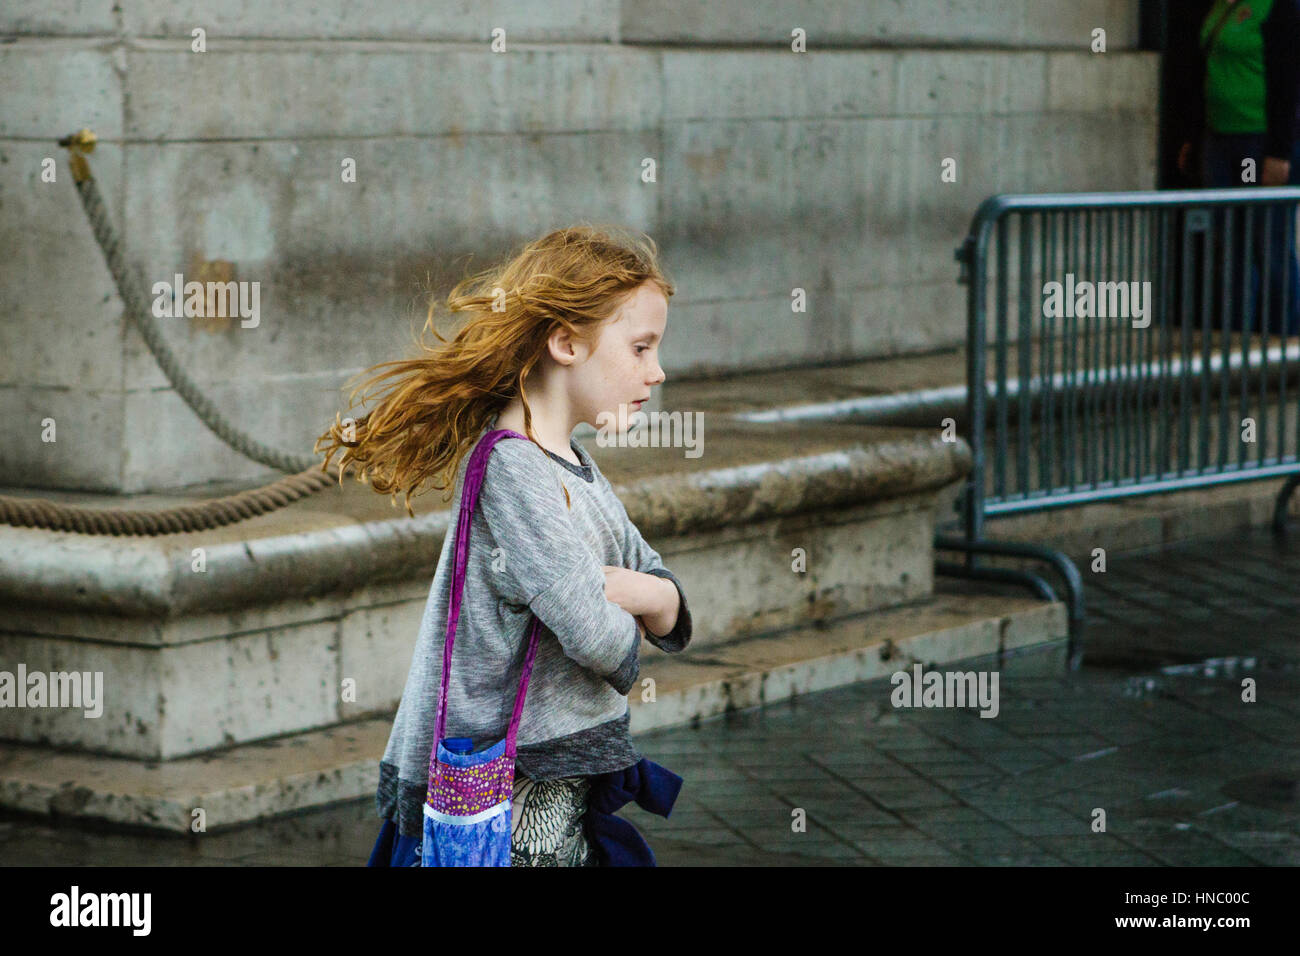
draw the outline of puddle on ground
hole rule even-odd
[[[1167,665],[1160,668],[1162,674],[1179,677],[1204,677],[1211,678],[1232,676],[1240,672],[1256,670],[1257,657],[1238,657],[1232,656],[1210,658],[1197,662]],[[1277,667],[1270,667],[1269,670],[1273,670]]]
[[[1158,673],[1128,676],[1122,683],[1122,695],[1126,697],[1149,697],[1172,696],[1175,689],[1183,693],[1215,693],[1213,687],[1197,688],[1197,681],[1235,680],[1262,672],[1272,674],[1297,672],[1297,661],[1279,658],[1260,658],[1256,656],[1228,656],[1160,666]]]

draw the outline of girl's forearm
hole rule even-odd
[[[672,581],[655,575],[647,574],[643,577],[650,579],[646,584],[647,588],[653,588],[654,597],[650,604],[650,608],[641,616],[648,631],[658,637],[666,635],[675,627],[680,608],[680,598],[676,587]]]
[[[606,581],[605,590],[606,598],[637,618],[646,629],[656,636],[666,635],[675,628],[680,608],[680,595],[672,581],[655,575],[614,566],[602,566]]]

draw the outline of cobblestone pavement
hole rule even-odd
[[[1002,662],[997,717],[980,718],[976,709],[892,707],[888,679],[859,684],[637,737],[642,753],[685,777],[683,791],[668,821],[631,806],[622,813],[644,831],[662,865],[1300,865],[1300,748],[1300,544],[1279,545],[1263,530],[1144,555],[1113,556],[1105,575],[1085,572],[1089,605],[1086,666],[1071,676],[1045,662],[1042,653]],[[179,837],[97,832],[0,817],[0,861],[6,864],[113,865],[364,865],[379,827],[368,799],[224,833]],[[992,660],[949,665],[948,670],[991,670]],[[1243,678],[1255,679],[1257,702],[1243,702]],[[795,808],[806,812],[807,832],[792,832]],[[1105,832],[1092,832],[1094,810],[1105,810]]]

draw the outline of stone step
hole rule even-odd
[[[835,687],[886,676],[919,662],[927,666],[1023,649],[1064,639],[1067,629],[1064,604],[1025,598],[958,593],[955,584],[914,605],[855,615],[821,626],[811,626],[766,636],[753,637],[712,648],[705,652],[644,658],[639,683],[632,691],[631,724],[634,733],[689,723],[732,710],[743,709]]]
[[[0,670],[101,672],[106,693],[101,717],[88,720],[72,708],[0,709],[0,739],[146,759],[170,760],[214,749],[319,728],[394,709],[402,691],[450,516],[437,493],[416,501],[425,506],[413,520],[394,512],[387,499],[352,481],[270,514],[212,531],[127,539],[0,526],[0,600],[8,612],[0,626]],[[932,591],[935,510],[939,494],[958,485],[969,468],[969,449],[924,430],[844,424],[760,424],[720,420],[707,431],[708,453],[692,459],[671,448],[589,448],[643,535],[685,585],[692,608],[694,651],[746,636],[920,600]]]
[[[965,393],[965,351],[962,347],[798,368],[681,380],[669,378],[661,388],[663,409],[701,411],[708,418],[724,416],[753,421],[806,421],[859,420],[879,424],[907,424],[916,427],[936,427],[943,411],[963,406]]]
[[[389,714],[165,762],[54,751],[43,747],[8,745],[0,766],[0,807],[24,813],[190,833],[199,809],[207,832],[373,794],[393,718]],[[1065,605],[1034,600],[966,594],[957,586],[913,605],[849,617],[821,627],[804,627],[715,646],[707,654],[658,657],[643,664],[642,682],[629,699],[633,733],[681,725],[719,714],[909,670],[915,661],[931,667],[1043,645],[1063,647],[1066,628]],[[1045,667],[1059,670],[1064,656],[1056,654]],[[653,679],[653,700],[647,699],[647,678]]]

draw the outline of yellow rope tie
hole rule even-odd
[[[65,147],[69,150],[69,163],[75,182],[80,183],[92,178],[86,156],[93,151],[97,141],[96,135],[89,128],[83,128],[79,132],[63,138],[58,141],[58,145]]]

